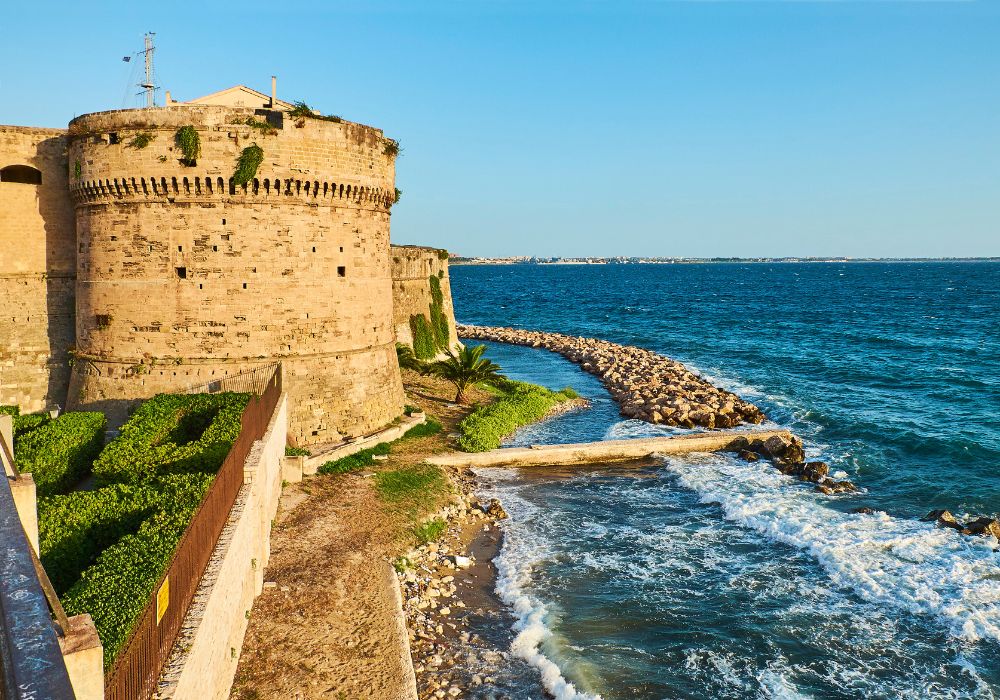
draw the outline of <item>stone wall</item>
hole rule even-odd
[[[66,132],[61,130],[0,126],[0,170],[9,166],[29,166],[40,172],[41,185],[0,180],[0,404],[16,404],[26,413],[64,405],[69,378],[68,350],[74,343],[75,237],[73,210],[67,187],[66,152]]]
[[[438,278],[443,299],[443,311],[448,323],[448,345],[453,348],[458,342],[450,284],[447,251],[428,247],[392,245],[390,252],[392,263],[393,312],[393,325],[396,342],[413,345],[411,322],[413,316],[423,314],[430,322],[432,295],[430,277]]]
[[[283,458],[289,411],[287,394],[283,394],[262,440],[255,443],[245,466],[245,482],[195,595],[160,681],[156,698],[177,700],[223,700],[229,696],[253,601],[262,592],[264,571],[270,556],[271,523],[276,514],[281,491],[281,462]]]
[[[358,124],[289,117],[279,112],[212,106],[179,106],[152,110],[124,110],[86,115],[71,122],[68,164],[79,238],[76,333],[77,359],[69,392],[69,406],[95,408],[117,417],[134,399],[210,381],[264,362],[284,360],[291,405],[291,438],[302,445],[367,434],[396,418],[402,412],[403,396],[394,349],[389,248],[389,213],[394,191],[394,159],[386,153],[382,131]],[[243,187],[231,181],[239,153],[251,143],[260,146],[265,156],[255,178]],[[185,163],[174,140],[178,127],[192,125],[200,135],[201,151],[195,164]],[[271,122],[271,129],[246,126],[247,118]],[[153,138],[141,149],[133,141],[140,133]]]

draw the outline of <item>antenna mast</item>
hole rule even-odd
[[[154,99],[154,92],[156,88],[153,82],[153,54],[154,50],[153,39],[156,33],[150,32],[145,33],[145,48],[143,52],[145,56],[145,82],[138,85],[145,90],[146,96],[146,107],[151,108],[155,106]]]

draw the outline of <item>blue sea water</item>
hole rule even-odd
[[[555,331],[641,346],[669,355],[760,406],[774,424],[789,427],[805,440],[807,452],[864,489],[858,495],[824,496],[768,467],[717,454],[675,458],[632,469],[608,468],[579,472],[486,470],[482,476],[511,513],[498,561],[499,591],[518,619],[515,652],[535,668],[555,697],[652,698],[993,698],[1000,695],[1000,554],[993,538],[967,538],[918,519],[933,508],[947,508],[962,516],[1000,513],[1000,263],[950,263],[750,264],[453,267],[451,275],[456,314],[461,322]],[[654,434],[670,430],[624,419],[597,380],[561,358],[543,350],[491,344],[491,356],[514,376],[558,388],[569,384],[594,401],[592,409],[556,418],[518,433],[511,443],[542,443]],[[885,511],[867,516],[852,512],[863,505]]]

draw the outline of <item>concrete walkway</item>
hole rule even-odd
[[[452,452],[428,457],[427,462],[441,466],[490,467],[497,466],[516,467],[584,465],[588,464],[639,459],[655,454],[679,454],[697,452],[711,452],[738,449],[737,441],[741,438],[752,438],[764,440],[775,435],[791,440],[792,432],[785,430],[745,430],[690,434],[680,436],[601,441],[597,442],[532,446],[528,448],[505,448],[479,453]]]

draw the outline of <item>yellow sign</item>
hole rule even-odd
[[[170,595],[169,588],[169,577],[166,577],[157,592],[156,601],[156,623],[159,624],[163,617],[169,606],[169,599]]]

